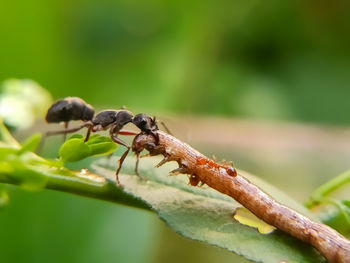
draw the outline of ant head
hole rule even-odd
[[[146,133],[150,133],[153,131],[159,130],[158,129],[158,127],[156,123],[155,118],[153,118],[146,114],[140,113],[142,114],[138,114],[133,118],[132,122],[140,129],[144,132]]]

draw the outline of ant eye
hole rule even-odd
[[[147,123],[146,119],[142,119],[140,123],[141,125],[145,125]]]

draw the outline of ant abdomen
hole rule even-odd
[[[48,110],[46,117],[46,121],[50,123],[68,122],[74,120],[91,121],[94,115],[94,110],[92,106],[86,103],[83,99],[76,97],[68,97],[54,103]]]

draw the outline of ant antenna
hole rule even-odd
[[[163,127],[167,133],[173,136],[173,134],[169,129],[166,124],[162,121],[160,121],[160,123]]]

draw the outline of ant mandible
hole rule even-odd
[[[57,102],[50,107],[47,113],[46,118],[47,122],[64,122],[66,129],[58,131],[51,131],[46,133],[46,136],[57,134],[65,134],[76,132],[84,128],[88,128],[84,142],[88,141],[91,132],[96,132],[105,130],[109,130],[110,135],[113,141],[127,148],[127,149],[120,158],[118,168],[116,172],[116,179],[119,184],[118,176],[119,172],[126,157],[129,152],[131,147],[119,138],[118,139],[118,134],[125,135],[137,135],[137,133],[132,131],[122,130],[125,125],[131,122],[141,130],[142,132],[153,135],[158,144],[159,138],[157,133],[158,127],[155,118],[151,118],[149,115],[142,113],[134,116],[131,112],[124,109],[116,110],[103,110],[94,117],[94,111],[91,105],[87,104],[84,100],[76,97],[68,97]],[[80,120],[84,121],[84,124],[75,128],[67,129],[68,122],[72,120]]]

